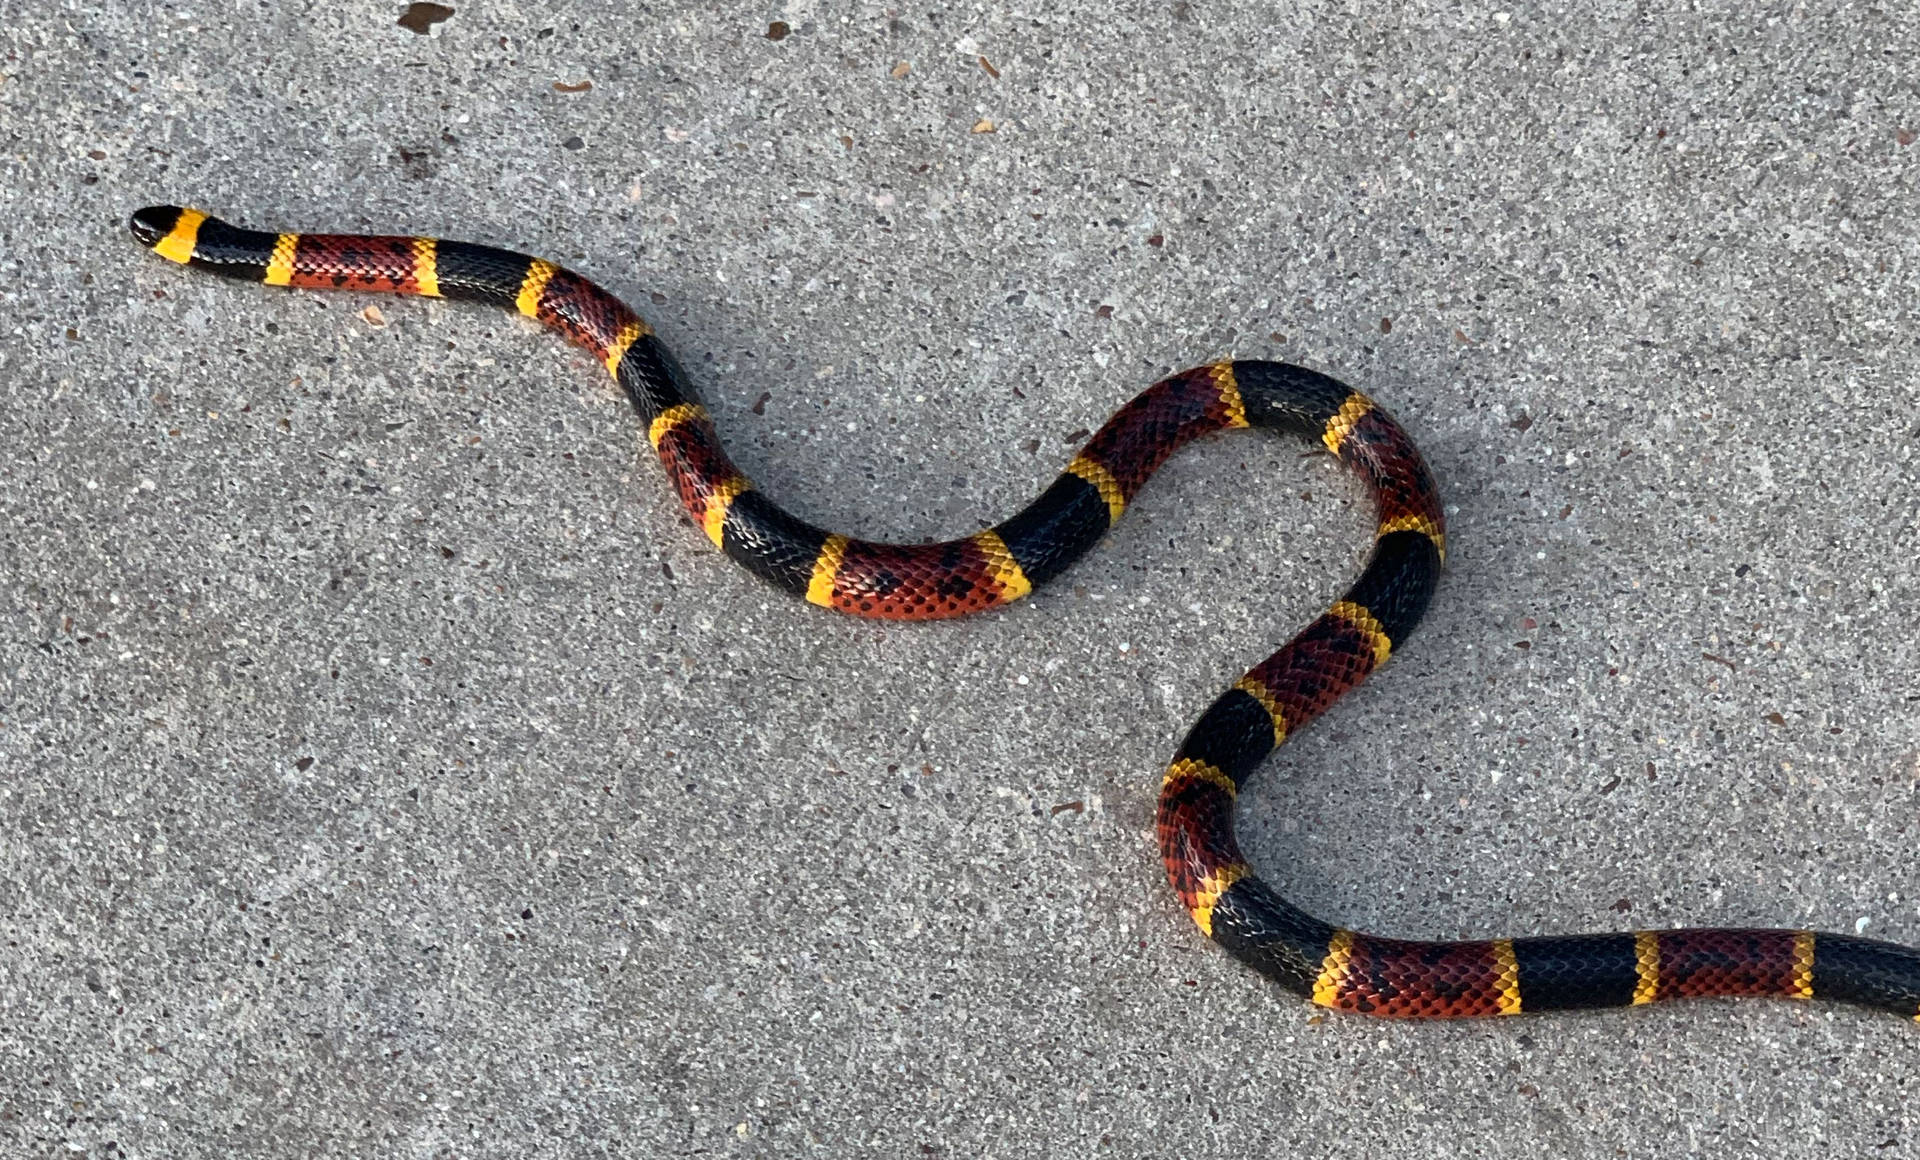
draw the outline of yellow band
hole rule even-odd
[[[1075,475],[1095,487],[1108,508],[1110,525],[1118,521],[1126,507],[1127,501],[1118,482],[1109,469],[1083,451],[1066,467],[1066,472]]]
[[[609,374],[617,379],[619,365],[632,344],[641,337],[649,334],[650,330],[644,322],[638,319],[632,319],[623,325],[613,341],[609,344],[604,362]]]
[[[1257,701],[1267,713],[1271,720],[1274,734],[1274,748],[1278,747],[1285,742],[1289,730],[1284,713],[1270,689],[1249,673],[1234,684],[1234,688],[1246,693]]]
[[[1346,621],[1360,633],[1364,643],[1373,654],[1376,666],[1386,663],[1391,653],[1391,642],[1380,623],[1366,607],[1347,601],[1338,601],[1330,608],[1328,614]]]
[[[1204,934],[1212,936],[1212,917],[1219,900],[1233,884],[1253,873],[1251,868],[1245,861],[1237,861],[1212,874],[1207,875],[1201,882],[1190,913]]]
[[[1794,933],[1793,952],[1793,974],[1791,983],[1794,988],[1791,998],[1813,998],[1813,968],[1815,949],[1815,933],[1808,931],[1800,931]]]
[[[681,424],[706,418],[707,414],[704,407],[697,403],[680,403],[660,413],[651,423],[648,432],[648,440],[657,450],[665,437],[672,429]]]
[[[437,240],[429,237],[415,237],[410,239],[414,257],[414,279],[418,295],[441,297],[437,274]]]
[[[1231,428],[1245,428],[1250,426],[1231,360],[1223,360],[1209,366],[1226,410],[1226,425]]]
[[[1371,399],[1358,391],[1348,396],[1337,413],[1328,422],[1322,437],[1323,441],[1330,451],[1337,455],[1343,443],[1355,425],[1374,405]]]
[[[703,527],[709,539],[718,547],[724,547],[724,527],[727,514],[735,499],[741,494],[752,489],[751,483],[744,476],[734,475],[724,480],[707,496],[702,516]]]
[[[1163,792],[1178,781],[1197,780],[1210,783],[1222,789],[1230,799],[1237,797],[1237,786],[1225,772],[1209,763],[1189,758],[1182,758],[1171,765],[1163,778]]]
[[[200,225],[208,219],[206,213],[190,208],[183,208],[170,232],[153,246],[154,252],[167,259],[182,264],[187,263],[192,257]]]
[[[1425,516],[1409,514],[1400,516],[1381,522],[1376,530],[1376,538],[1402,531],[1416,531],[1425,535],[1434,543],[1442,563],[1444,564],[1446,552],[1445,536],[1433,520]]]
[[[1032,585],[1000,536],[990,529],[975,534],[970,538],[980,550],[987,568],[1001,590],[1000,599],[1003,603],[1020,599],[1032,591]]]
[[[833,534],[828,536],[815,559],[806,598],[810,603],[831,608],[835,579],[850,541],[846,535]]]
[[[1354,932],[1340,928],[1332,936],[1311,996],[1311,1002],[1322,1007],[1335,1007],[1340,997],[1341,985],[1350,967],[1353,951]]]
[[[1632,1001],[1633,1005],[1643,1005],[1655,1001],[1658,996],[1660,961],[1658,934],[1652,931],[1639,931],[1634,933],[1637,981]]]
[[[274,247],[266,267],[263,280],[266,285],[285,286],[290,285],[299,238],[298,233],[282,233],[277,235]]]
[[[516,299],[516,308],[522,314],[531,317],[537,317],[541,298],[548,284],[558,271],[558,267],[543,259],[536,258],[531,260],[527,273],[524,277]]]
[[[1503,938],[1492,943],[1492,952],[1497,973],[1498,1001],[1499,1013],[1503,1015],[1517,1014],[1522,1011],[1517,962],[1512,940]]]

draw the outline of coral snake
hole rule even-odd
[[[1920,1019],[1920,950],[1849,935],[1767,929],[1682,929],[1469,941],[1413,941],[1373,936],[1330,925],[1287,902],[1258,877],[1240,853],[1231,823],[1235,798],[1265,756],[1385,662],[1417,625],[1435,588],[1445,550],[1444,516],[1434,480],[1406,432],[1368,397],[1321,373],[1272,361],[1222,361],[1174,374],[1147,388],[1113,415],[1038,499],[988,530],[939,544],[870,543],[820,529],[785,512],[732,466],[686,376],[644,321],[609,292],[548,261],[488,246],[419,237],[273,233],[237,228],[194,209],[143,208],[130,217],[133,235],[164,258],[242,280],[294,287],[377,291],[484,301],[527,315],[593,354],[630,398],[685,509],[716,545],[752,573],[810,602],[857,616],[905,620],[951,618],[1015,601],[1064,570],[1106,534],[1149,477],[1176,449],[1199,436],[1237,426],[1276,428],[1319,441],[1361,477],[1378,507],[1376,543],[1360,578],[1326,612],[1215,700],[1183,739],[1163,779],[1156,828],[1168,877],[1199,928],[1229,952],[1317,1005],[1379,1016],[1446,1018],[1576,1008],[1620,1007],[1691,996],[1776,996],[1850,1001]]]

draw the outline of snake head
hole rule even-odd
[[[135,238],[149,248],[154,247],[171,232],[183,212],[180,206],[150,206],[135,211],[129,218],[128,225]]]

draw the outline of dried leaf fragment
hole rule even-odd
[[[400,26],[419,35],[429,35],[432,26],[448,19],[455,13],[452,7],[436,3],[426,2],[410,3],[396,22]]]

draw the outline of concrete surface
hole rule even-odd
[[[968,7],[467,4],[418,35],[395,4],[8,4],[0,35],[0,1144],[5,1156],[1795,1157],[1919,1155],[1920,1034],[1896,1018],[1822,1005],[1716,1003],[1471,1025],[1401,1026],[1317,1015],[1206,944],[1166,889],[1149,831],[1161,764],[1199,709],[1338,592],[1362,555],[1367,518],[1330,462],[1274,438],[1217,439],[1178,458],[1101,550],[1028,605],[965,623],[906,628],[840,621],[765,590],[683,524],[627,411],[583,354],[485,309],[233,286],[159,263],[123,234],[128,210],[182,200],[254,226],[433,233],[510,245],[569,262],[640,304],[696,374],[740,463],[797,511],[851,533],[909,538],[960,533],[1009,512],[1054,476],[1083,432],[1160,372],[1228,353],[1308,362],[1376,393],[1423,443],[1452,504],[1455,553],[1429,623],[1390,669],[1271,763],[1241,820],[1264,872],[1316,912],[1383,933],[1458,936],[1697,924],[1803,924],[1920,942],[1920,613],[1915,304],[1920,285],[1920,17],[1910,5],[1774,5],[1737,17],[1598,4]]]

